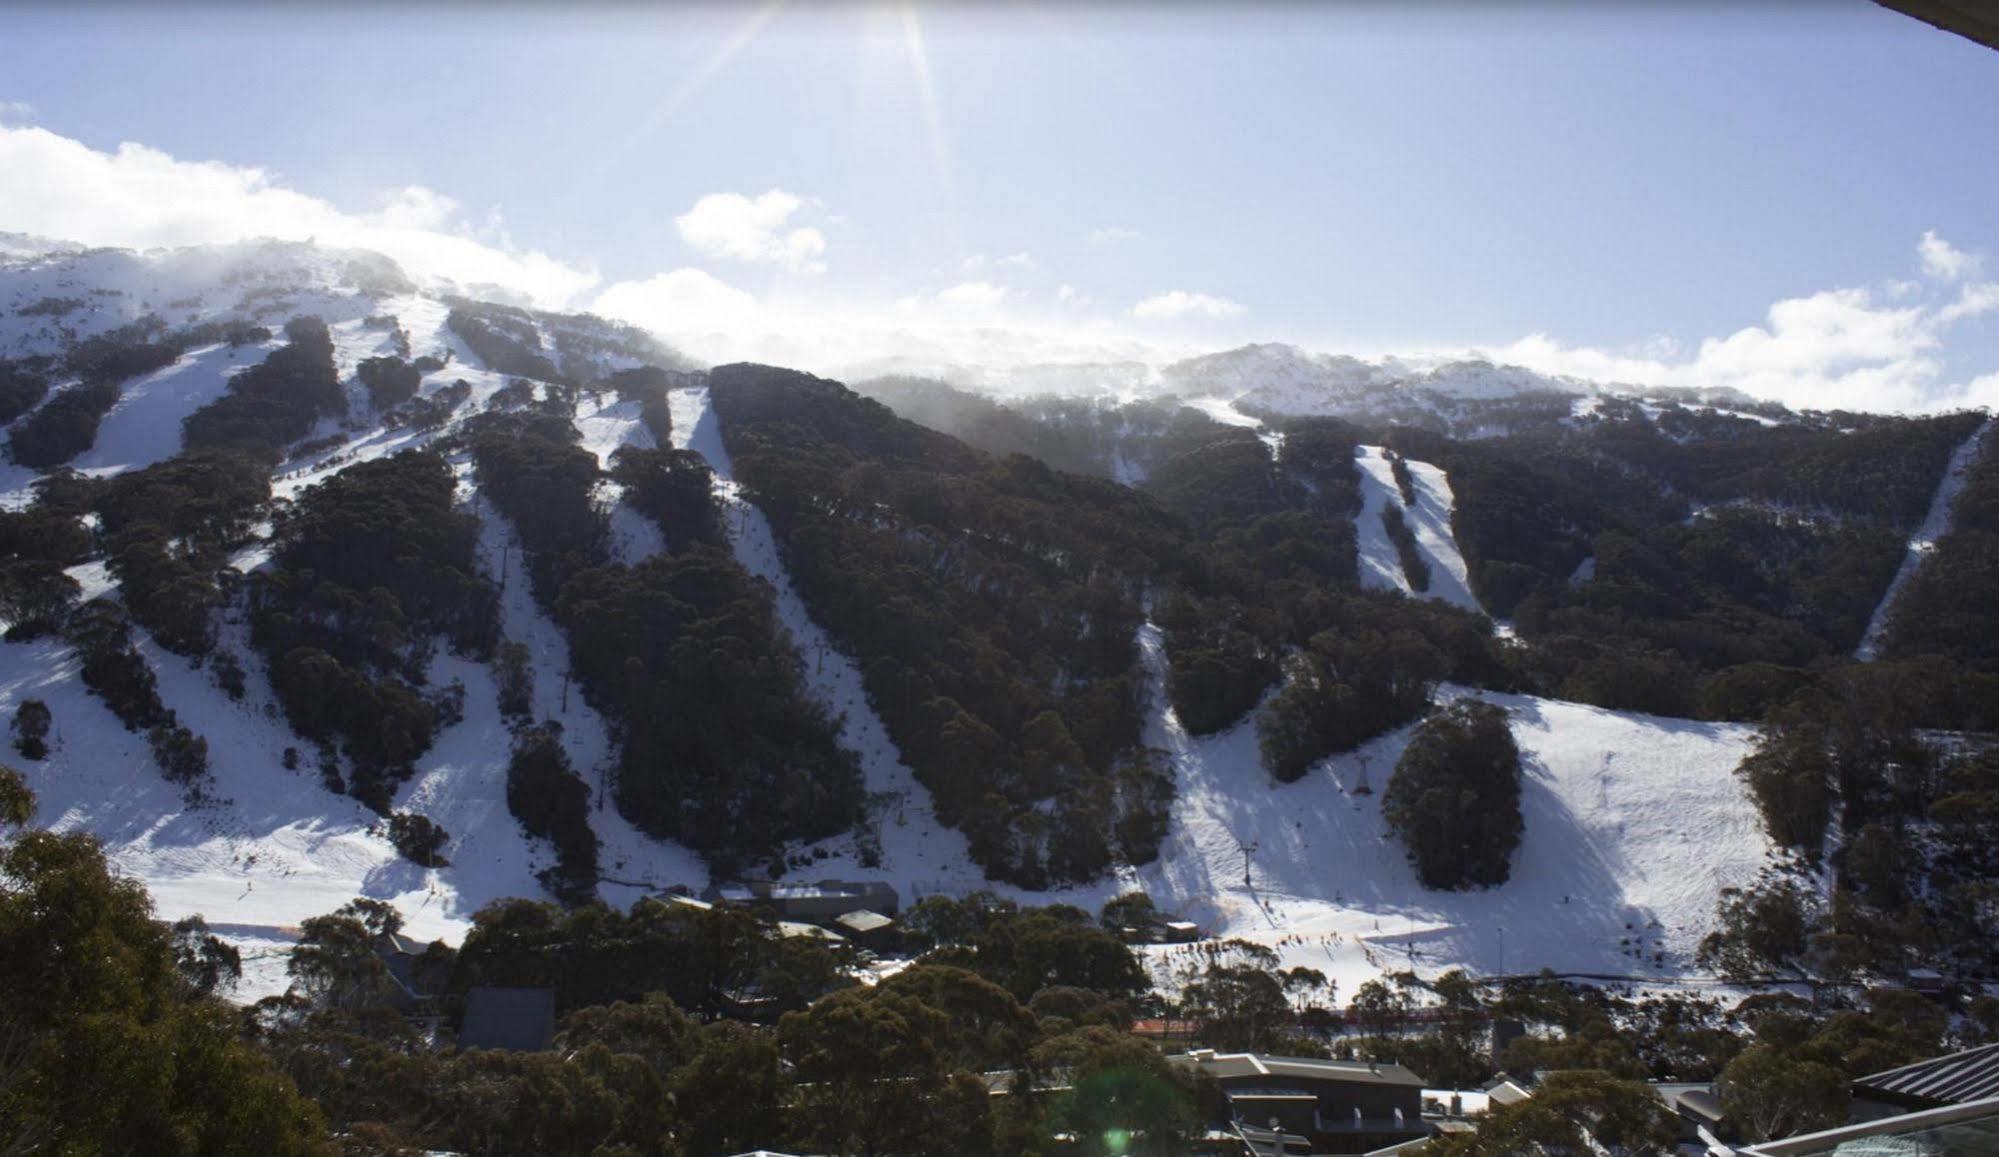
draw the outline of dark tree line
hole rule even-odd
[[[198,451],[114,477],[100,486],[96,501],[109,568],[121,584],[121,595],[132,614],[168,651],[205,658],[214,648],[213,614],[225,598],[216,576],[226,565],[229,551],[245,543],[269,506],[269,469],[261,461],[227,452]]]
[[[367,390],[372,404],[378,412],[385,413],[415,398],[420,388],[422,373],[403,357],[391,356],[365,358],[357,365],[357,376]]]
[[[1385,505],[1379,514],[1384,532],[1396,549],[1400,566],[1411,590],[1420,594],[1429,590],[1431,575],[1429,565],[1421,552],[1412,529],[1402,508]]]
[[[532,316],[525,310],[495,304],[455,301],[445,324],[491,371],[552,383],[561,383],[567,379],[544,353],[541,336]]]
[[[1497,886],[1509,878],[1511,855],[1520,842],[1523,826],[1520,804],[1520,757],[1502,708],[1479,700],[1458,700],[1436,712],[1415,730],[1389,781],[1383,800],[1383,814],[1390,829],[1402,839],[1420,881],[1429,888],[1454,889]]]
[[[1976,414],[1910,419],[1840,415],[1767,427],[1750,420],[1669,405],[1653,420],[1632,403],[1610,400],[1574,431],[1550,427],[1511,437],[1459,442],[1411,429],[1386,435],[1401,452],[1448,469],[1456,497],[1454,531],[1483,605],[1511,619],[1532,646],[1517,665],[1524,684],[1546,693],[1612,707],[1680,715],[1707,713],[1745,682],[1777,667],[1797,671],[1851,654],[1899,562],[1906,532],[1921,518],[1951,452],[1978,422]]]
[[[439,726],[438,709],[421,693],[433,648],[440,637],[462,653],[486,656],[498,640],[498,595],[476,569],[477,520],[454,506],[455,479],[448,463],[433,452],[410,452],[352,465],[304,492],[273,522],[273,567],[259,574],[252,589],[253,641],[268,659],[273,686],[294,729],[304,738],[345,752],[353,765],[352,793],[385,815],[393,787],[429,747]]]
[[[621,811],[644,831],[682,841],[730,868],[772,856],[788,841],[833,835],[855,823],[861,803],[858,768],[835,740],[836,725],[805,691],[794,646],[777,622],[771,592],[742,569],[728,551],[706,469],[697,456],[669,450],[622,450],[614,472],[636,508],[659,523],[668,551],[632,566],[610,562],[605,518],[595,503],[601,472],[568,418],[544,413],[484,414],[471,425],[470,440],[483,491],[517,528],[537,596],[569,634],[573,668],[589,700],[616,725],[621,744],[614,796]],[[553,817],[569,807],[560,777],[543,771],[530,831],[541,825],[565,847]]]
[[[321,417],[345,415],[348,403],[333,360],[333,348],[327,326],[317,317],[301,316],[286,323],[287,344],[272,352],[264,361],[232,376],[226,394],[189,415],[183,422],[183,445],[188,449],[229,449],[274,464],[282,458],[285,447],[307,436]]]
[[[906,421],[833,383],[763,366],[728,366],[711,373],[712,398],[738,472],[777,531],[794,582],[814,616],[861,666],[871,701],[947,823],[967,832],[974,856],[990,875],[1032,886],[1097,875],[1116,857],[1142,863],[1156,853],[1149,835],[1164,826],[1146,816],[1171,796],[1139,744],[1141,678],[1134,639],[1145,581],[1182,536],[1177,523],[1148,500],[1105,481],[1059,474],[1023,456],[999,460]],[[1148,841],[1124,845],[1124,832],[1143,834]]]
[[[1806,972],[1835,979],[1894,974],[1918,965],[1941,968],[1948,974],[1982,975],[1993,967],[1999,916],[1991,891],[1999,844],[1999,757],[1979,743],[1938,742],[1938,731],[1988,733],[1999,727],[1999,679],[1932,657],[1854,665],[1826,671],[1765,710],[1765,733],[1739,770],[1774,840],[1833,870],[1829,897],[1780,875],[1724,902],[1722,928],[1703,951],[1716,966],[1734,975]],[[1835,848],[1826,837],[1836,814],[1843,837]]]

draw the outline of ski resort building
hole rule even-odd
[[[700,894],[708,902],[739,906],[767,906],[783,918],[810,921],[832,921],[850,913],[867,910],[893,918],[899,911],[899,894],[893,885],[882,881],[845,881],[828,879],[812,884],[796,884],[767,881],[751,881],[711,885]]]
[[[1204,1048],[1170,1058],[1174,1064],[1197,1070],[1216,1081],[1227,1099],[1232,1125],[1253,1153],[1362,1154],[1426,1137],[1432,1131],[1423,1114],[1424,1079],[1402,1065],[1215,1052]]]

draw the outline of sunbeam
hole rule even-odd
[[[904,3],[900,9],[905,48],[917,88],[933,163],[939,183],[949,193],[953,188],[953,171],[948,139],[937,100],[921,27],[914,3]]]

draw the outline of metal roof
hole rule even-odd
[[[1172,1056],[1168,1059],[1177,1064],[1197,1066],[1216,1079],[1252,1077],[1277,1077],[1304,1080],[1329,1081],[1413,1087],[1420,1090],[1424,1080],[1400,1064],[1266,1056],[1248,1053],[1224,1054],[1196,1052]]]
[[[1999,1097],[1999,1043],[1919,1062],[1857,1079],[1853,1084],[1861,1090],[1881,1092],[1931,1103],[1954,1104]]]
[[[1838,1155],[1881,1154],[1919,1155],[1936,1154],[1985,1154],[1999,1151],[1999,1098],[1919,1111],[1776,1141],[1762,1142],[1737,1151],[1744,1157],[1834,1157]]]
[[[844,938],[829,929],[810,923],[781,920],[777,922],[778,935],[788,938],[802,938],[815,939],[831,942],[842,942]]]
[[[857,933],[865,933],[875,931],[893,924],[893,920],[886,916],[866,909],[858,909],[835,918],[835,922]]]

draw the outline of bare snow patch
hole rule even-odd
[[[1479,614],[1483,611],[1468,587],[1468,569],[1450,528],[1455,498],[1444,471],[1431,464],[1406,459],[1415,492],[1415,503],[1405,505],[1385,449],[1375,446],[1358,446],[1356,453],[1364,503],[1355,518],[1361,580],[1364,587],[1398,591],[1408,596],[1439,599]],[[1388,537],[1382,522],[1382,513],[1389,508],[1401,509],[1430,572],[1429,586],[1423,593],[1412,590],[1395,545]]]

